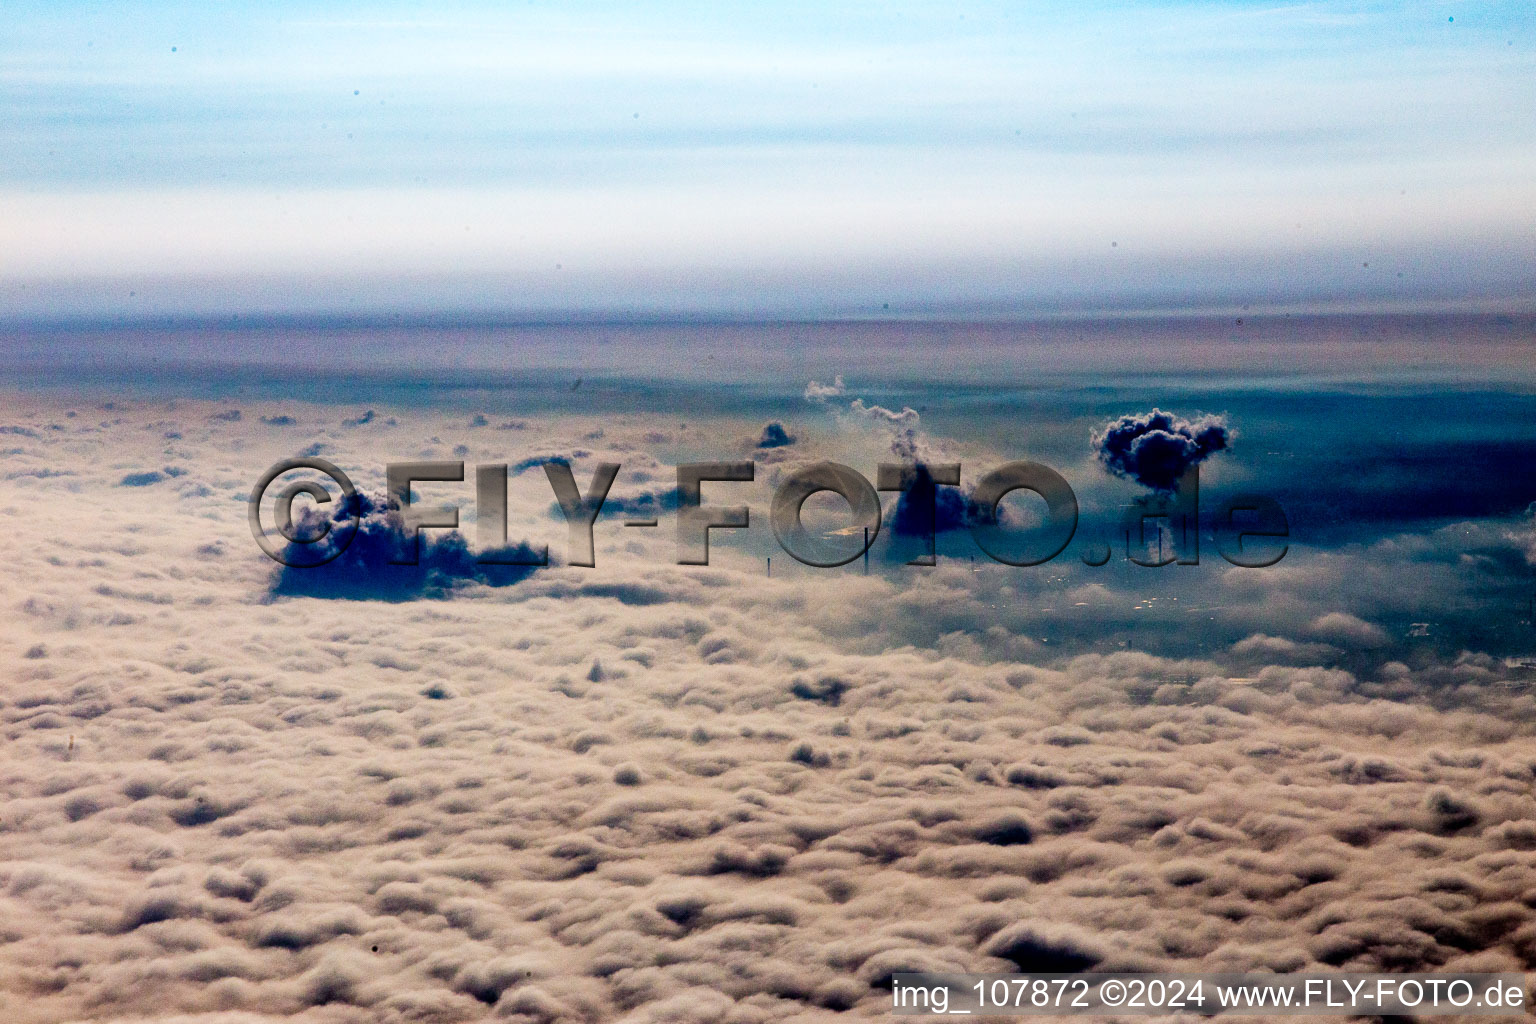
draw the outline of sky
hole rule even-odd
[[[535,315],[926,316],[1118,311],[1531,308],[1536,295],[1528,270],[1536,253],[1536,19],[1523,3],[1257,3],[1225,2],[1030,4],[568,4],[9,4],[0,45],[0,320],[254,313],[484,312]]]

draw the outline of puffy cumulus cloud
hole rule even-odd
[[[1308,625],[1309,632],[1320,639],[1345,647],[1370,648],[1384,646],[1389,640],[1381,628],[1349,613],[1335,611],[1319,616]]]
[[[1233,657],[1250,664],[1323,665],[1335,660],[1341,655],[1340,649],[1330,644],[1301,642],[1290,638],[1259,633],[1255,633],[1232,645],[1230,652]]]
[[[884,1015],[892,973],[905,970],[1388,970],[1529,969],[1536,965],[1536,698],[1517,670],[1482,654],[1351,667],[1329,653],[1371,639],[1369,624],[1306,607],[1240,651],[1171,658],[1133,649],[1062,655],[981,610],[1025,600],[1006,574],[943,567],[899,588],[876,575],[762,575],[754,559],[727,557],[708,570],[670,565],[670,542],[615,528],[600,540],[597,571],[555,566],[504,589],[463,582],[452,601],[267,600],[273,570],[246,534],[244,496],[254,475],[294,444],[324,439],[364,462],[347,430],[381,431],[402,456],[433,458],[459,440],[424,412],[301,438],[265,435],[256,402],[237,423],[192,404],[108,410],[54,436],[57,411],[26,399],[10,414],[35,432],[16,459],[71,475],[4,480],[0,508],[20,538],[0,592],[11,623],[0,643],[8,681],[0,700],[0,1018],[22,1024],[63,1021],[765,1021]],[[171,453],[188,476],[160,487],[118,489],[124,461],[160,465]],[[511,523],[549,529],[547,492],[512,479]],[[591,424],[529,420],[529,447],[550,451]],[[609,423],[598,459],[620,457],[649,427]],[[750,424],[724,423],[717,436],[749,437]],[[336,423],[313,410],[295,410],[300,423]]]
[[[1148,413],[1128,415],[1108,424],[1093,436],[1092,443],[1100,461],[1113,473],[1158,491],[1172,491],[1184,473],[1210,456],[1228,447],[1234,434],[1221,417],[1208,416],[1187,420],[1155,408]]]
[[[831,384],[824,384],[814,380],[809,382],[804,393],[804,397],[807,401],[816,402],[824,402],[832,398],[840,397],[847,393],[843,375],[838,374]]]

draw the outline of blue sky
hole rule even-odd
[[[783,315],[1018,314],[1126,309],[1528,307],[1536,218],[1536,15],[1522,3],[1217,3],[1116,4],[578,5],[10,4],[0,47],[0,300],[12,315],[435,310]]]

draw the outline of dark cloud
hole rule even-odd
[[[529,578],[536,566],[496,564],[479,560],[483,557],[532,561],[538,553],[524,542],[477,556],[460,532],[420,531],[418,561],[413,565],[393,564],[409,553],[383,499],[360,492],[353,499],[341,501],[329,517],[330,531],[325,539],[313,545],[289,544],[285,554],[295,565],[284,565],[274,578],[270,593],[279,596],[300,596],[345,599],[398,601],[445,596],[456,586],[469,581],[503,587]],[[316,530],[319,521],[314,509],[307,509],[295,526],[301,532]],[[356,524],[356,532],[341,554],[324,564],[315,564],[332,552]]]
[[[1229,445],[1234,434],[1220,416],[1207,416],[1190,421],[1155,408],[1151,412],[1125,416],[1109,424],[1093,437],[1093,444],[1099,459],[1113,473],[1158,491],[1172,491],[1185,471]]]
[[[916,478],[911,486],[900,495],[890,521],[890,527],[896,535],[904,537],[921,537],[968,528],[974,524],[987,521],[987,510],[973,500],[970,493],[962,487],[937,485],[927,464],[919,462],[916,466]],[[997,519],[1005,525],[1010,521],[1008,510],[1000,506]]]
[[[616,517],[621,516],[643,518],[677,511],[679,499],[677,488],[672,487],[647,491],[631,496],[621,496],[611,495],[606,499],[601,514],[606,517]]]
[[[10,480],[29,478],[43,480],[77,475],[72,471],[64,470],[56,470],[44,467],[44,468],[11,471],[4,474],[3,479]]]
[[[764,428],[756,447],[760,449],[769,449],[789,446],[794,444],[798,438],[789,434],[782,423],[775,421],[767,424]]]
[[[990,955],[1010,962],[1025,973],[1075,973],[1089,970],[1101,963],[1106,956],[1090,936],[1068,926],[1042,926],[1033,922],[1023,922],[1000,931],[988,941],[985,951]]]
[[[511,475],[519,475],[531,469],[549,464],[570,466],[572,458],[579,459],[588,457],[590,452],[583,450],[577,450],[572,452],[570,456],[555,454],[546,454],[528,457],[511,464],[509,468]]]
[[[143,487],[162,482],[168,479],[179,477],[185,475],[185,470],[178,467],[166,467],[161,470],[132,473],[125,475],[119,482],[119,486],[132,487]]]

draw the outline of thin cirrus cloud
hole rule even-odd
[[[323,19],[300,7],[155,5],[131,19],[109,10],[22,5],[0,47],[0,204],[5,207],[0,293],[18,314],[430,309],[792,313],[1217,305],[1505,303],[1529,298],[1519,269],[1530,258],[1536,140],[1529,27],[1515,6],[1184,3],[1152,6],[942,10],[885,5],[827,11],[792,5],[738,12],[695,7],[542,9],[340,7]]]

